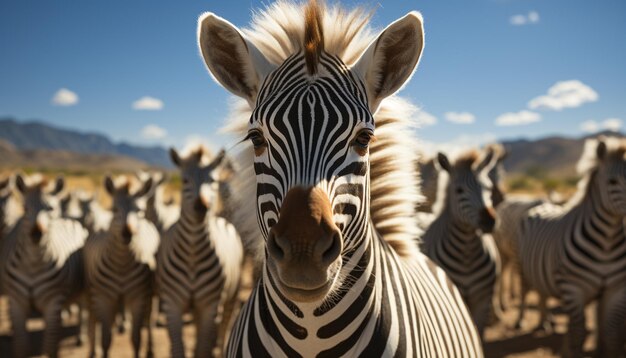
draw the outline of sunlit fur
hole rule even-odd
[[[371,115],[364,84],[349,68],[374,38],[367,26],[369,16],[362,11],[349,12],[332,7],[321,13],[325,46],[319,57],[319,66],[313,76],[309,73],[302,49],[304,5],[280,2],[255,16],[253,28],[242,32],[277,67],[260,85],[254,108],[239,107],[232,128],[243,137],[248,129],[262,130],[268,145],[254,151],[246,144],[243,149],[249,152],[237,162],[239,169],[237,177],[248,181],[233,190],[242,197],[242,222],[255,218],[262,234],[249,225],[241,225],[251,237],[265,236],[277,220],[282,201],[292,187],[317,187],[327,195],[334,213],[335,222],[342,232],[343,248],[340,271],[334,278],[333,287],[323,300],[295,301],[288,299],[268,269],[264,269],[262,280],[245,306],[232,333],[227,353],[231,356],[315,356],[398,355],[417,356],[481,356],[478,336],[459,294],[444,273],[418,252],[414,242],[418,230],[414,210],[418,199],[415,151],[410,117],[411,107],[403,101],[392,98],[383,100],[375,115]],[[353,142],[359,131],[366,128],[376,131],[369,150],[357,149]],[[249,87],[232,83],[233,77],[228,77],[228,88],[241,95],[249,96]],[[205,55],[212,49],[200,46]],[[250,198],[257,198],[254,209]]]
[[[578,169],[584,177],[580,180],[577,193],[563,207],[547,203],[530,208],[511,231],[518,250],[518,259],[521,265],[522,279],[545,296],[555,296],[561,300],[563,309],[569,317],[568,330],[565,342],[565,354],[569,356],[581,356],[586,333],[584,307],[591,300],[598,299],[599,308],[597,318],[598,336],[598,356],[607,357],[619,356],[623,350],[624,325],[626,318],[626,236],[623,219],[626,214],[626,143],[625,139],[601,138],[587,141]],[[498,212],[506,217],[513,207]]]

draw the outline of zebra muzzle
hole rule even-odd
[[[323,298],[329,291],[339,270],[341,261],[339,259],[342,249],[342,239],[341,232],[334,223],[329,199],[321,189],[296,187],[290,190],[283,201],[278,222],[271,228],[267,241],[267,248],[269,256],[268,267],[278,283],[284,295],[295,301],[311,301]]]

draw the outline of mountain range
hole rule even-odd
[[[166,168],[171,168],[168,152],[165,148],[158,146],[147,147],[134,145],[127,143],[115,143],[104,135],[96,133],[84,133],[74,130],[59,128],[40,121],[17,121],[11,118],[1,118],[0,123],[0,140],[11,144],[17,151],[60,151],[90,155],[107,155],[112,157],[119,156],[130,158],[140,161],[150,166]]]
[[[93,133],[84,133],[74,130],[59,128],[40,121],[17,121],[11,118],[0,119],[0,167],[27,167],[45,169],[77,169],[90,170],[96,168],[104,170],[117,170],[122,171],[148,167],[172,169],[167,150],[159,146],[146,147],[123,143],[115,143],[103,134]],[[623,136],[622,133],[605,132],[577,138],[554,136],[531,140],[525,139],[509,140],[501,142],[509,152],[504,164],[506,172],[514,174],[528,174],[539,173],[555,177],[570,177],[576,175],[575,166],[582,152],[584,141],[588,138],[601,134],[609,136]]]

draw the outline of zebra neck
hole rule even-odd
[[[614,243],[623,241],[625,237],[623,217],[614,213],[604,205],[601,199],[600,189],[596,183],[590,183],[591,187],[587,192],[585,197],[579,206],[575,209],[577,214],[582,218],[578,221],[582,227],[583,232],[585,236],[594,238],[600,240],[607,250],[611,248]]]
[[[433,226],[434,230],[441,235],[440,238],[448,238],[467,243],[478,242],[478,240],[474,240],[477,236],[475,228],[462,222],[452,214],[447,204],[446,205],[431,226]]]
[[[179,225],[184,231],[189,232],[197,233],[202,232],[208,232],[208,220],[210,216],[210,212],[208,210],[202,215],[198,215],[195,211],[182,210],[181,215],[179,219]]]

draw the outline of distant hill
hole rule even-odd
[[[80,153],[61,150],[37,149],[20,150],[10,143],[0,139],[0,170],[30,169],[38,171],[62,171],[74,173],[95,173],[118,172],[132,172],[142,169],[147,169],[151,167],[149,164],[130,157],[116,154],[100,154]]]
[[[517,174],[528,174],[532,175],[541,174],[547,174],[554,177],[570,177],[576,175],[575,167],[582,153],[584,142],[587,138],[595,137],[601,134],[607,136],[618,136],[623,137],[623,133],[609,132],[605,132],[578,138],[572,138],[553,136],[535,140],[528,140],[524,139],[502,142],[508,152],[508,156],[504,162],[505,169],[508,173]]]
[[[167,151],[163,148],[158,146],[150,147],[137,146],[125,143],[114,143],[104,135],[95,133],[83,133],[73,130],[58,128],[46,123],[35,121],[23,122],[8,118],[0,119],[0,139],[13,145],[17,150],[22,151],[50,150],[77,153],[85,155],[106,155],[110,157],[119,156],[129,157],[152,166],[172,168]]]

